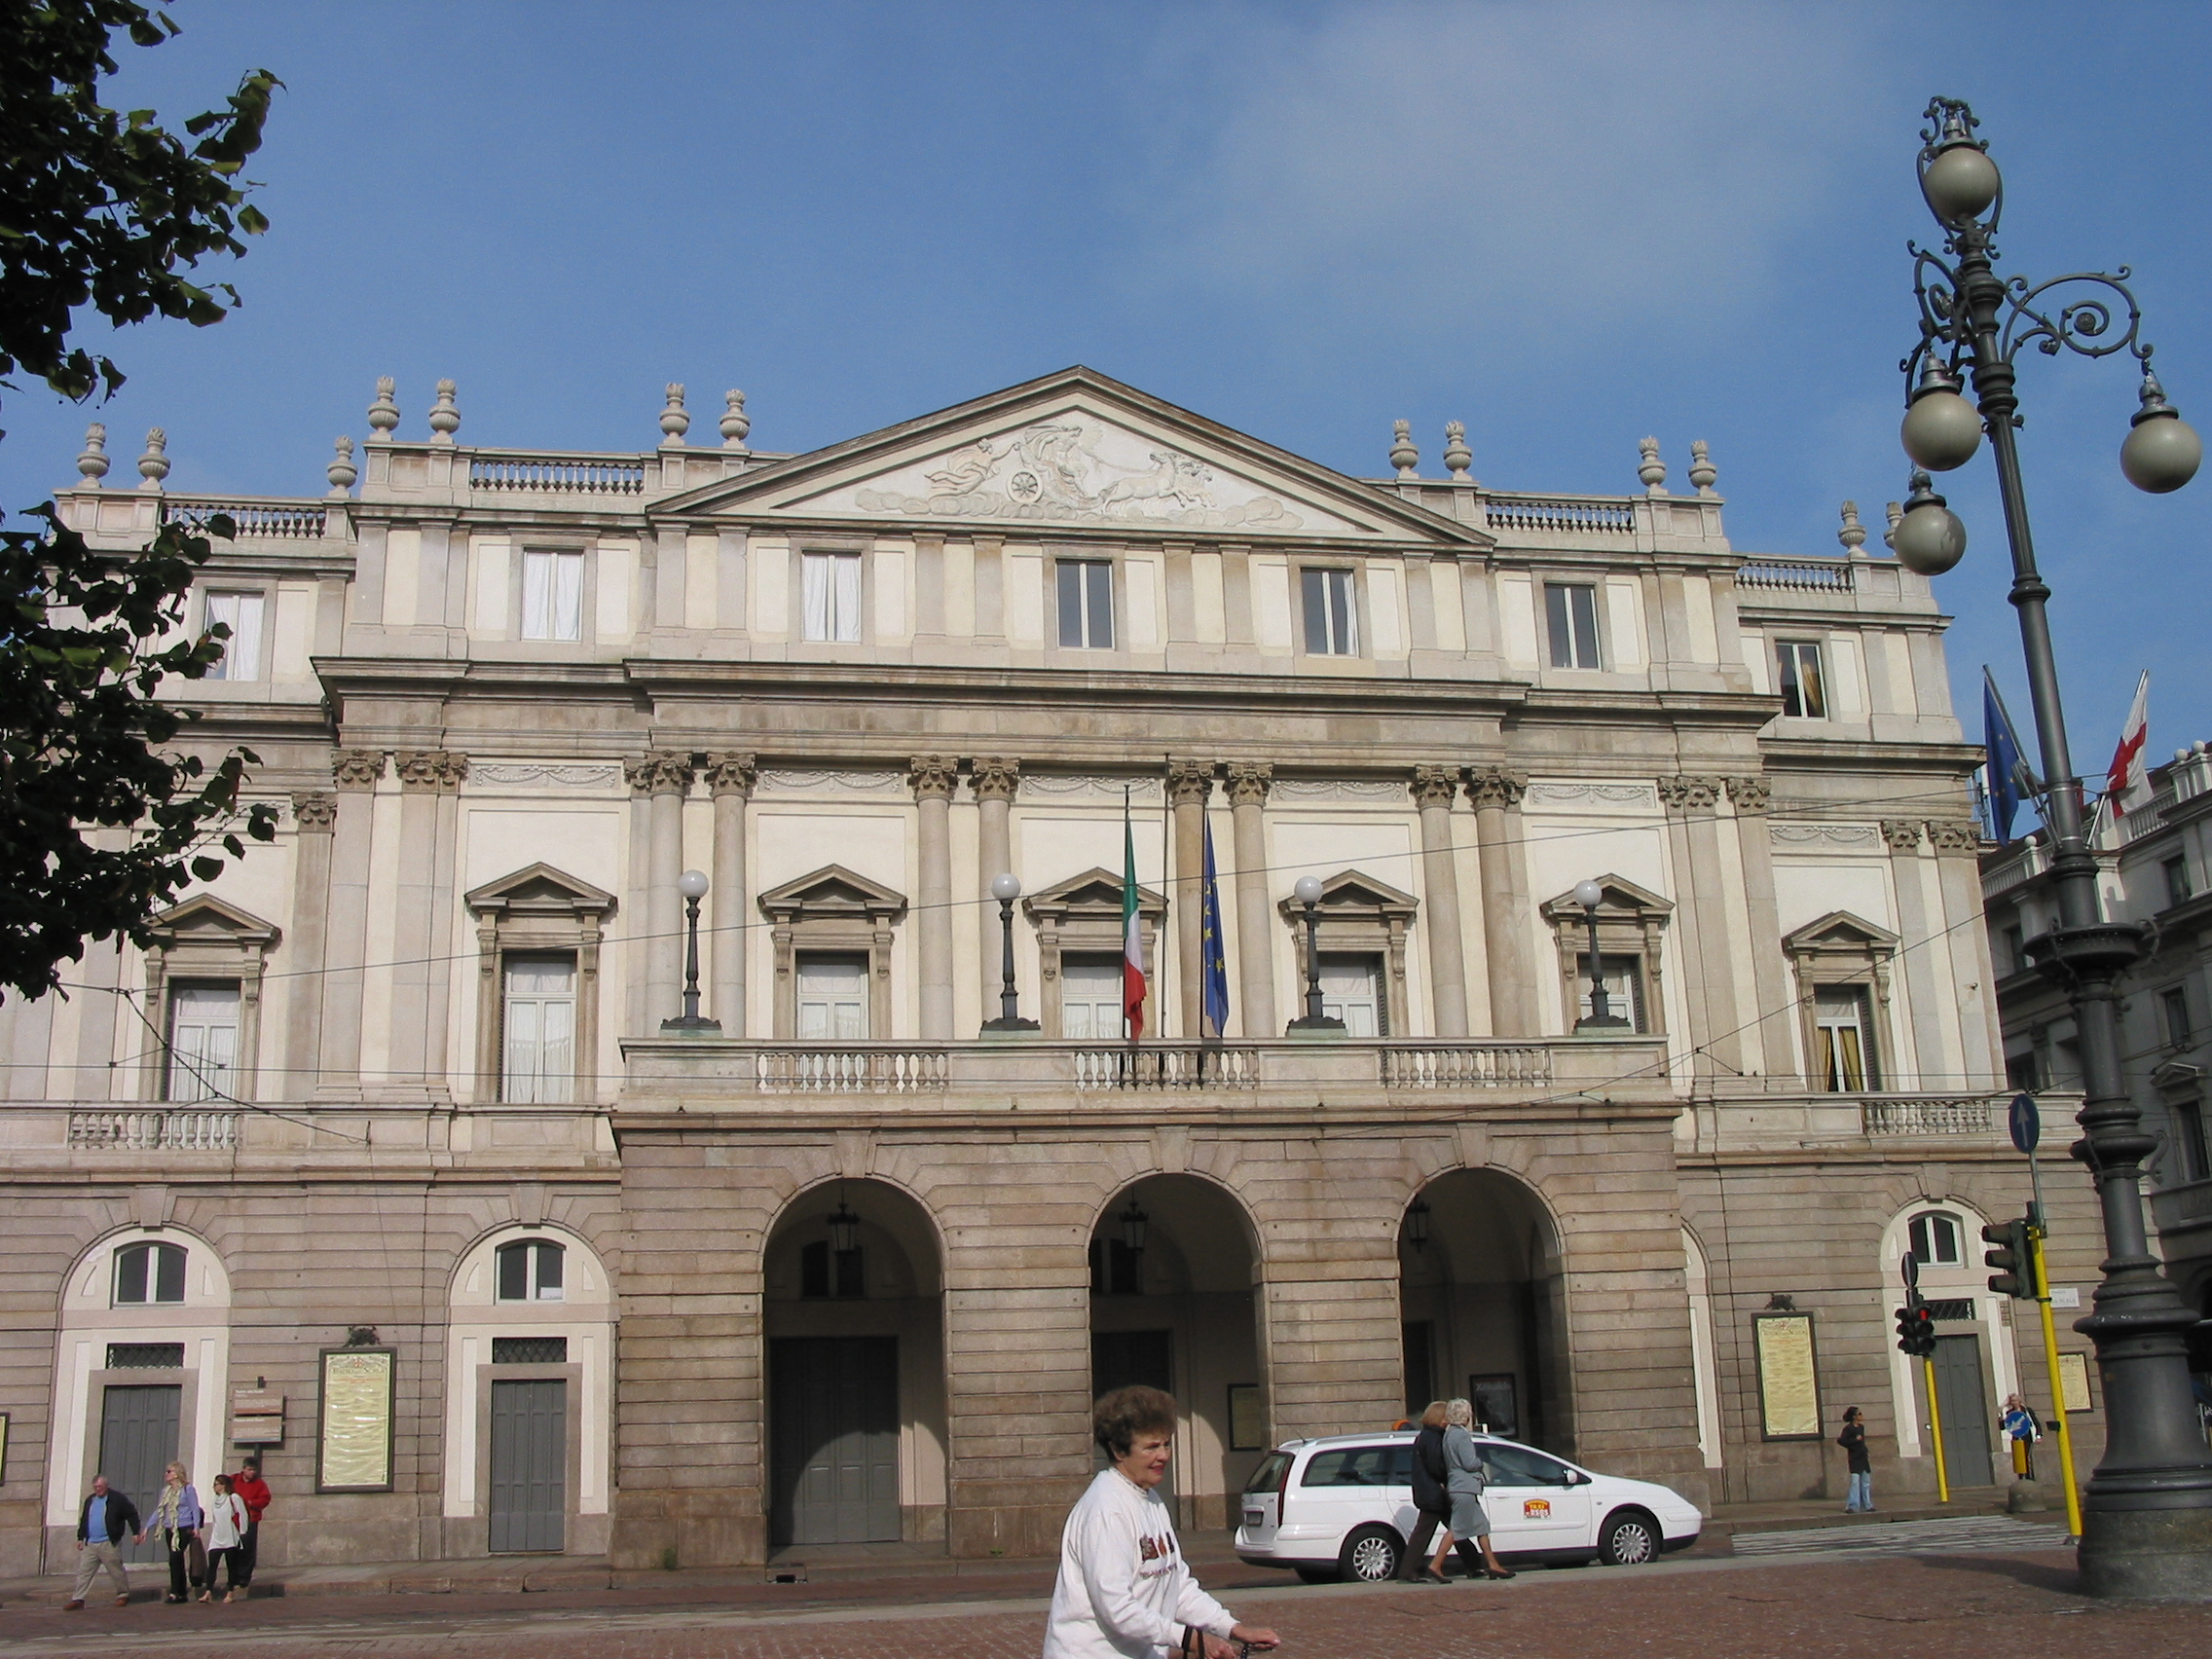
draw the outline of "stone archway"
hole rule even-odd
[[[1092,1395],[1133,1382],[1161,1387],[1174,1395],[1182,1411],[1170,1479],[1182,1528],[1227,1528],[1234,1495],[1272,1441],[1257,1326],[1259,1260],[1248,1216],[1235,1197],[1211,1182],[1191,1175],[1163,1174],[1145,1177],[1116,1192],[1094,1222],[1091,1244]]]
[[[769,1547],[903,1542],[942,1547],[946,1534],[946,1404],[940,1244],[932,1219],[916,1198],[887,1182],[863,1179],[821,1183],[793,1198],[771,1228],[764,1256],[763,1326],[766,1349],[766,1472]]]
[[[1430,1398],[1465,1395],[1475,1406],[1477,1419],[1497,1432],[1571,1457],[1576,1444],[1559,1233],[1546,1207],[1523,1182],[1494,1169],[1454,1169],[1434,1177],[1414,1197],[1400,1222],[1399,1254],[1407,1409],[1415,1416]]]

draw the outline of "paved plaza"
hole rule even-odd
[[[1785,1554],[1693,1555],[1641,1568],[1535,1569],[1505,1585],[1305,1587],[1229,1567],[1209,1574],[1240,1615],[1279,1630],[1287,1659],[1503,1659],[1630,1655],[1735,1659],[2005,1655],[2007,1659],[2158,1659],[2212,1650],[2212,1608],[2102,1604],[2079,1596],[2069,1551],[2018,1545],[2032,1530],[1965,1522],[1861,1528],[1845,1547]],[[154,1604],[67,1614],[50,1604],[10,1604],[0,1621],[0,1653],[220,1652],[338,1659],[356,1654],[481,1659],[519,1653],[564,1659],[1034,1659],[1046,1606],[1035,1572],[1013,1567],[1002,1576],[968,1581],[905,1578],[792,1585],[576,1592],[266,1599],[236,1606],[172,1608]]]

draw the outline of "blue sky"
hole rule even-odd
[[[1433,474],[1447,419],[1466,421],[1478,478],[1507,490],[1630,491],[1641,436],[1658,434],[1678,489],[1693,437],[1710,441],[1739,549],[1829,553],[1840,499],[1856,498],[1871,524],[1903,485],[1897,361],[1914,339],[1907,240],[1932,231],[1911,180],[1919,112],[1935,91],[1972,99],[2009,182],[2001,270],[2038,276],[2131,264],[2169,395],[2212,431],[2212,8],[2181,5],[1151,4],[416,4],[175,0],[182,38],[125,57],[120,102],[151,104],[174,125],[263,64],[287,82],[251,172],[275,228],[233,272],[247,306],[212,330],[154,322],[106,343],[131,380],[102,411],[64,406],[36,387],[6,396],[0,500],[17,509],[69,481],[86,420],[104,418],[123,479],[150,424],[168,429],[173,489],[316,494],[335,434],[361,436],[376,375],[396,375],[406,432],[418,434],[437,377],[459,380],[463,441],[548,447],[648,448],[666,380],[685,381],[704,435],[728,386],[749,392],[756,448],[805,451],[1078,361],[1335,467],[1380,475],[1393,419],[1409,419]],[[2120,363],[2035,358],[2022,371],[2030,498],[2053,608],[2080,770],[2101,772],[2140,667],[2153,671],[2152,753],[2212,734],[2212,654],[2204,649],[2212,476],[2172,498],[2142,498],[2118,473],[2134,378]],[[1965,565],[1937,584],[1971,736],[1985,660],[2025,716],[2002,532],[1986,453],[1947,486],[1972,538]]]

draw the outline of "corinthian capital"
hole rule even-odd
[[[1227,794],[1233,806],[1263,806],[1272,788],[1272,765],[1267,762],[1231,762],[1227,770]]]
[[[1171,759],[1167,769],[1167,787],[1170,799],[1177,806],[1203,806],[1210,796],[1214,782],[1212,763],[1195,759]]]
[[[407,751],[395,755],[395,770],[403,789],[450,791],[458,790],[466,779],[469,762],[466,754],[443,751]]]
[[[1719,778],[1693,776],[1679,776],[1658,780],[1658,790],[1663,802],[1671,809],[1681,812],[1712,813],[1718,800],[1722,785]]]
[[[1500,768],[1491,768],[1470,773],[1466,786],[1470,799],[1477,810],[1513,808],[1519,805],[1526,792],[1528,780],[1525,774]]]
[[[756,784],[757,776],[756,756],[751,753],[709,754],[706,775],[712,793],[717,796],[728,793],[750,795]]]
[[[917,799],[938,798],[949,799],[954,791],[957,778],[957,759],[949,756],[919,756],[912,759],[907,779]]]
[[[1939,854],[1974,853],[1978,851],[1980,840],[1979,827],[1972,821],[1930,821],[1925,826],[1932,846]]]
[[[295,823],[301,830],[329,830],[334,827],[337,808],[337,795],[324,792],[299,792],[291,796]]]
[[[373,789],[383,776],[386,768],[386,756],[384,752],[364,749],[347,749],[334,752],[331,762],[334,782],[339,789],[365,790]]]
[[[1879,823],[1881,834],[1891,850],[1897,853],[1909,853],[1917,850],[1921,837],[1921,826],[1917,821],[1886,820]]]
[[[1418,805],[1424,808],[1434,806],[1449,809],[1459,785],[1456,769],[1442,765],[1418,765],[1408,788]]]
[[[994,799],[1011,801],[1016,793],[1019,780],[1019,760],[1003,756],[979,756],[973,760],[971,770],[971,788],[977,800]]]
[[[1771,799],[1771,784],[1766,778],[1758,776],[1730,777],[1727,781],[1728,794],[1741,815],[1764,814],[1770,811]]]

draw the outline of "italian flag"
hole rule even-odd
[[[1126,799],[1124,803],[1124,870],[1123,903],[1123,926],[1124,945],[1124,1005],[1126,1036],[1133,1042],[1141,1038],[1143,1029],[1143,1008],[1148,985],[1144,960],[1132,824]]]

